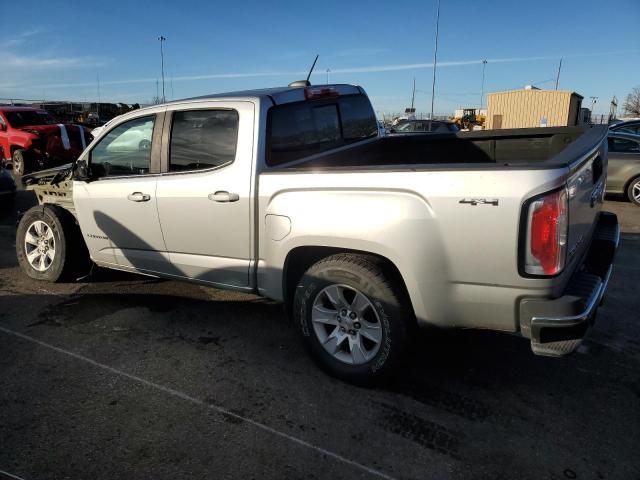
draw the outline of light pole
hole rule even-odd
[[[167,38],[161,35],[157,38],[160,42],[161,62],[162,85],[162,101],[164,104],[165,100],[165,89],[164,70],[163,49],[163,42],[165,42]]]
[[[431,103],[431,114],[430,118],[433,119],[434,113],[434,105],[435,87],[436,77],[437,55],[438,45],[439,27],[440,5],[440,0],[438,0],[437,8],[435,39],[434,57],[433,68],[432,90]],[[431,123],[430,125],[430,131],[431,129]]]
[[[595,117],[594,114],[594,110],[596,102],[599,97],[595,96],[590,96],[591,101],[591,110],[590,114],[592,123],[593,123]]]
[[[327,78],[326,83],[328,84],[330,83],[329,79],[330,81],[330,72],[331,72],[329,68],[327,68],[326,71],[326,76]]]
[[[487,62],[485,58],[482,62],[483,66],[482,71],[481,94],[480,105],[480,109],[478,113],[479,115],[482,108],[483,104],[484,90],[485,74],[485,70]]]

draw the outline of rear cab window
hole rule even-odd
[[[239,116],[236,110],[206,110],[174,111],[169,154],[169,172],[176,172],[192,171],[220,167],[233,163],[236,154],[238,134]]]
[[[378,128],[375,114],[367,97],[361,94],[355,94],[326,98],[319,100],[310,100],[274,106],[269,110],[267,154],[267,165],[276,166],[353,143],[378,136]]]

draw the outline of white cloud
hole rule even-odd
[[[219,79],[272,77],[286,77],[291,78],[307,76],[308,71],[266,71],[268,72],[224,73],[217,73],[193,75],[174,76],[172,81],[177,82],[197,81]],[[13,57],[14,64],[33,68],[40,67],[93,66],[101,65],[95,59],[75,57],[63,58],[53,58]],[[427,63],[393,64],[330,69],[332,74],[370,73],[378,73],[394,71],[428,69],[434,67],[432,62]],[[518,57],[486,59],[489,64],[502,63],[510,63],[549,60],[557,60],[561,57],[570,58],[587,57],[638,52],[637,50],[629,51],[605,52],[571,55]],[[31,85],[19,83],[1,85],[0,87],[7,89],[32,88],[44,88],[51,89],[85,87],[95,86],[95,81],[89,82],[73,82],[67,83]],[[149,77],[147,78],[137,78],[106,80],[101,81],[101,85],[118,85],[156,83],[157,77]],[[443,68],[481,64],[484,59],[446,61],[438,62],[438,68]],[[316,71],[313,76],[326,75],[324,71]]]
[[[62,67],[85,66],[100,66],[103,62],[98,62],[94,59],[89,57],[38,57],[10,54],[4,54],[3,63],[6,66],[15,69],[20,69],[24,70],[29,69],[58,68]]]
[[[28,30],[21,32],[11,38],[0,42],[0,48],[4,48],[13,47],[20,45],[26,42],[29,38],[38,35],[44,31],[40,28],[33,28]]]

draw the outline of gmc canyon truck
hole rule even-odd
[[[430,326],[489,329],[527,337],[535,354],[558,356],[574,351],[593,320],[608,284],[620,232],[615,214],[601,212],[607,172],[606,129],[566,127],[379,137],[375,114],[363,89],[350,85],[311,86],[302,81],[288,87],[206,96],[146,108],[120,116],[99,134],[72,166],[25,177],[41,203],[25,213],[18,225],[16,247],[20,266],[31,278],[52,281],[70,278],[91,260],[97,266],[258,294],[284,303],[313,358],[329,373],[351,382],[368,383],[382,379],[397,367],[416,327]]]

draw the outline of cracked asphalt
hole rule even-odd
[[[618,213],[624,232],[608,294],[596,324],[576,354],[560,359],[534,357],[526,340],[504,334],[470,331],[423,331],[405,367],[385,389],[361,389],[325,376],[310,360],[279,305],[257,297],[193,285],[99,270],[90,278],[75,283],[49,284],[31,281],[18,269],[15,257],[15,213],[8,212],[0,222],[0,478],[45,479],[238,479],[321,479],[382,478],[423,479],[640,479],[640,302],[637,287],[640,282],[640,209],[622,201],[609,200],[604,207]],[[17,208],[24,208],[33,201],[28,192],[19,192]]]

